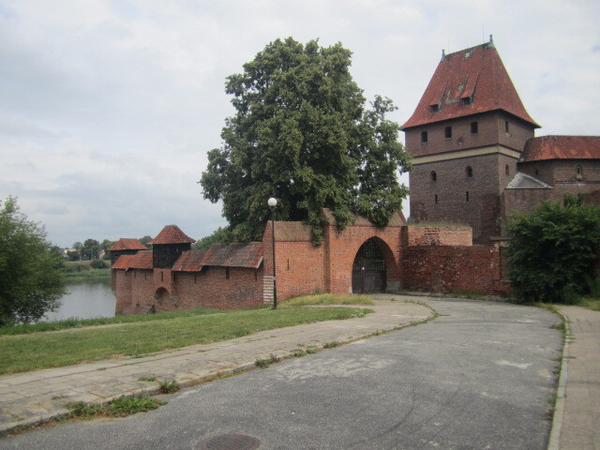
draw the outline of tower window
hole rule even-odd
[[[466,169],[466,177],[470,178],[473,177],[473,170],[471,166],[467,166]]]
[[[470,123],[470,133],[473,135],[477,135],[478,133],[478,122],[475,121]]]
[[[472,97],[469,96],[462,99],[463,105],[463,106],[467,106],[471,104],[472,104]]]
[[[437,181],[437,173],[434,171],[433,170],[430,174],[430,181],[435,182]]]
[[[440,111],[441,107],[441,105],[439,104],[432,104],[434,105],[429,105],[431,106],[431,110],[432,112],[436,112]]]
[[[576,164],[576,178],[579,180],[583,178],[583,172],[582,167],[579,163],[577,166]]]
[[[421,134],[421,142],[424,143],[428,142],[428,132],[426,131],[422,131]]]
[[[466,191],[466,202],[469,202],[469,191]]]
[[[435,194],[434,199],[435,204],[438,204],[438,194]]]
[[[505,132],[508,133],[509,133],[509,122],[507,121],[505,121]]]
[[[451,126],[447,126],[446,128],[445,126],[445,138],[447,139],[451,139],[452,137],[452,128]]]
[[[510,175],[510,169],[508,165],[506,165],[505,168],[505,175],[508,176]]]

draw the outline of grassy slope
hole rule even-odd
[[[106,327],[90,327],[52,332],[0,336],[0,374],[13,373],[45,368],[66,366],[89,360],[99,360],[121,355],[132,356],[140,355],[197,344],[203,344],[235,338],[270,329],[287,327],[299,324],[319,321],[345,319],[364,315],[364,310],[337,307],[313,308],[285,307],[275,311],[266,309],[237,311],[208,315],[203,315],[160,317],[156,314],[151,323],[138,321]]]

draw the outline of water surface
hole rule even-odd
[[[66,294],[58,301],[62,304],[56,311],[47,313],[45,321],[54,321],[72,318],[88,319],[99,317],[113,317],[115,312],[116,299],[114,294],[110,288],[110,279],[103,279],[101,280],[89,280],[66,285]]]

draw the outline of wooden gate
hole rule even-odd
[[[376,242],[369,238],[360,248],[355,258],[353,266],[352,287],[353,293],[366,293],[385,292],[386,286],[386,271],[385,258]]]

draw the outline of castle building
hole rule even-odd
[[[490,37],[487,43],[443,56],[413,114],[403,126],[407,149],[413,156],[413,170],[409,173],[411,218],[415,222],[446,222],[466,224],[472,227],[474,243],[489,244],[491,239],[502,236],[507,222],[514,211],[527,211],[544,200],[561,199],[565,193],[580,193],[591,194],[590,199],[596,198],[600,171],[600,137],[550,136],[534,138],[535,130],[540,127],[525,109]]]
[[[150,242],[152,249],[148,250],[137,241],[121,240],[111,248],[113,259],[112,272],[117,314],[139,314],[197,307],[225,309],[255,307],[273,302],[274,284],[279,300],[317,292],[344,293],[397,292],[401,290],[450,291],[469,291],[490,294],[506,293],[510,290],[503,258],[503,245],[495,240],[503,236],[507,222],[515,210],[526,212],[542,201],[560,199],[566,194],[585,194],[588,202],[600,205],[600,136],[533,136],[539,126],[526,111],[491,39],[488,43],[443,56],[414,113],[403,127],[407,150],[414,155],[413,169],[410,173],[411,217],[416,224],[407,224],[402,213],[398,211],[386,227],[378,227],[359,215],[343,230],[338,228],[333,214],[325,208],[322,213],[326,221],[322,246],[313,246],[310,226],[300,222],[278,222],[266,227],[262,241],[239,244],[215,244],[207,251],[192,250],[193,240],[174,225],[167,226]],[[444,226],[431,222],[452,222],[455,226]]]

